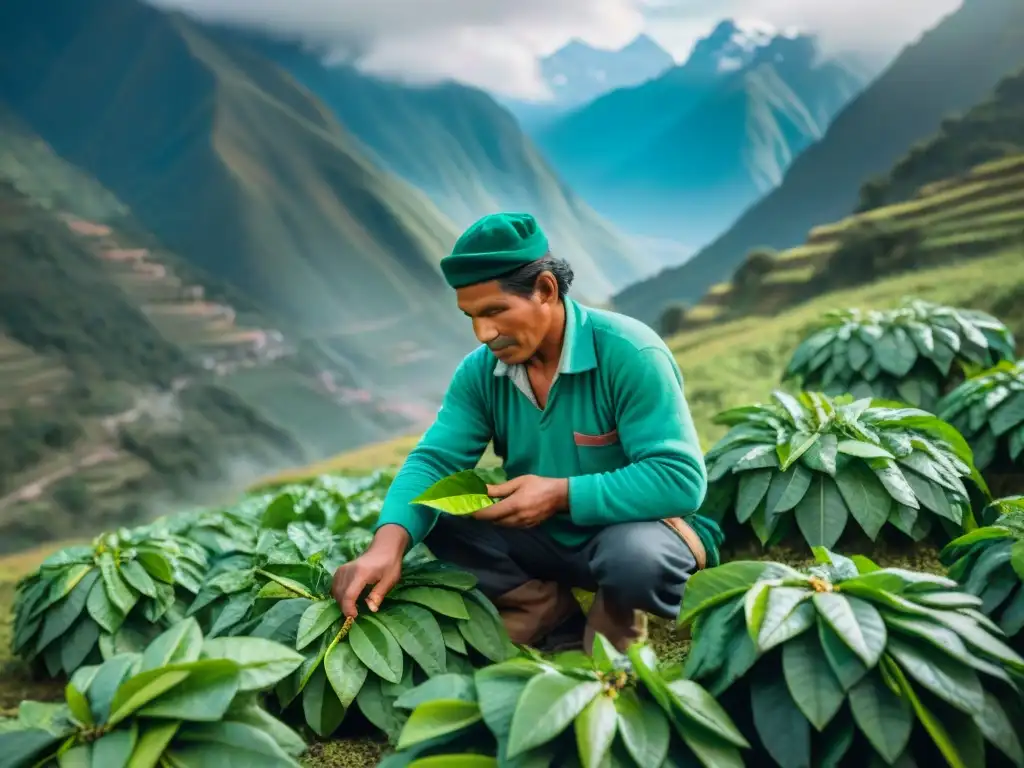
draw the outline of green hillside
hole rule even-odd
[[[274,60],[317,95],[329,107],[340,123],[366,147],[367,154],[380,165],[421,190],[460,228],[495,210],[529,210],[538,217],[559,252],[575,266],[580,291],[600,301],[622,286],[652,273],[672,255],[639,246],[604,220],[566,186],[506,109],[484,92],[455,83],[432,86],[413,86],[380,80],[344,66],[325,67],[318,57],[292,46],[228,32],[227,39],[243,39],[256,50]]]
[[[907,49],[870,85],[837,115],[822,139],[805,150],[789,168],[781,185],[752,206],[723,234],[686,263],[625,289],[613,298],[615,308],[653,324],[667,304],[677,301],[696,301],[713,284],[726,280],[751,250],[761,247],[785,248],[797,245],[815,224],[841,219],[856,208],[860,188],[870,176],[888,171],[916,143],[934,134],[941,121],[971,108],[988,98],[999,81],[1024,65],[1024,6],[1016,0],[969,0]]]
[[[118,196],[161,241],[199,266],[245,291],[266,310],[309,332],[329,338],[334,330],[360,323],[402,325],[411,339],[439,352],[463,349],[469,334],[446,294],[437,263],[457,231],[421,194],[373,167],[324,105],[271,62],[243,48],[215,42],[200,27],[181,16],[166,14],[136,0],[58,0],[56,6],[6,5],[0,10],[0,87],[12,108],[63,156],[86,170]],[[377,356],[395,346],[394,333],[370,335],[359,348]]]
[[[229,457],[242,471],[233,483],[259,469],[277,466],[306,454],[290,433],[262,417],[254,408],[201,370],[180,345],[168,339],[111,278],[89,242],[64,221],[33,203],[7,183],[0,181],[0,253],[5,275],[0,284],[0,504],[0,540],[6,552],[73,530],[87,531],[137,521],[151,511],[159,493],[195,498],[221,485],[230,471],[223,459]]]
[[[1018,154],[977,166],[956,177],[927,185],[909,200],[873,209],[812,229],[805,244],[780,251],[765,263],[758,277],[715,284],[685,315],[685,326],[694,328],[748,315],[770,315],[833,289],[869,282],[890,275],[986,255],[995,249],[1016,247],[1024,250],[1024,151]]]
[[[968,168],[1024,152],[1024,70],[1002,80],[991,97],[962,115],[943,119],[939,132],[916,145],[887,173],[862,186],[859,210],[864,211],[909,198],[921,187],[961,175]]]

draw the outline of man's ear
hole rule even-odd
[[[557,280],[551,271],[543,271],[537,278],[535,285],[535,293],[538,297],[541,303],[551,303],[558,300],[558,287]]]

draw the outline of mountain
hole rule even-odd
[[[666,249],[640,248],[602,219],[557,176],[509,112],[483,91],[455,83],[419,87],[395,83],[369,76],[347,66],[324,66],[321,58],[296,45],[223,30],[218,33],[247,46],[281,66],[325,104],[345,130],[361,142],[364,156],[422,191],[460,228],[495,210],[527,210],[535,214],[550,237],[554,248],[574,265],[579,293],[594,301],[602,301],[622,286],[654,273],[664,262],[657,259]]]
[[[0,550],[31,544],[65,525],[86,534],[92,529],[134,523],[161,509],[163,501],[207,503],[223,492],[234,492],[261,473],[416,430],[433,415],[436,405],[417,406],[415,397],[396,398],[365,375],[370,366],[302,338],[263,311],[246,296],[163,247],[120,200],[88,174],[66,162],[0,102],[0,402]]]
[[[911,146],[933,134],[942,121],[983,101],[1002,78],[1024,66],[1024,5],[1017,0],[965,0],[964,5],[903,51],[878,78],[837,115],[821,140],[806,149],[790,166],[781,185],[745,211],[728,230],[688,262],[626,289],[612,299],[616,309],[652,323],[664,307],[674,301],[697,299],[711,284],[725,280],[752,249],[763,246],[782,248],[798,244],[816,223],[841,219],[857,206],[859,188],[867,179],[890,168]]]
[[[435,359],[433,379],[442,381],[448,364],[472,345],[470,330],[454,306],[437,264],[458,231],[422,194],[374,166],[362,155],[359,142],[340,126],[327,107],[273,63],[243,47],[224,44],[181,15],[165,13],[135,0],[57,0],[45,6],[6,3],[0,10],[0,96],[63,157],[86,170],[125,203],[160,242],[239,290],[310,337],[357,356],[387,383],[413,378],[408,369],[392,371],[411,345]]]
[[[626,46],[616,50],[600,49],[576,39],[541,60],[540,69],[545,82],[552,91],[556,103],[565,106],[580,106],[610,91],[639,84],[658,76],[676,63],[671,55],[647,34],[641,34]]]
[[[821,137],[833,115],[860,89],[862,82],[855,73],[836,61],[822,60],[814,38],[801,35],[771,35],[759,29],[743,35],[733,22],[722,22],[709,37],[699,43],[684,65],[634,90],[612,93],[539,139],[554,164],[598,211],[638,232],[700,243],[716,235],[746,206],[780,182],[785,169],[808,144]],[[591,136],[585,144],[566,140],[569,130]],[[600,110],[613,110],[620,117],[606,123]]]
[[[597,48],[576,38],[539,61],[541,76],[551,95],[551,99],[532,101],[496,96],[497,100],[514,114],[524,130],[533,135],[564,114],[616,89],[637,85],[658,76],[675,64],[674,58],[650,36],[642,33],[624,47],[617,49]]]
[[[708,36],[697,41],[688,59],[681,66],[674,66],[650,81],[616,89],[569,113],[539,132],[535,137],[540,148],[572,185],[591,183],[637,148],[643,146],[687,113],[731,73],[747,66],[760,48],[767,44],[765,33],[760,29],[745,31],[732,20],[720,22]]]

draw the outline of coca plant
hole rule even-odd
[[[206,551],[189,540],[172,535],[152,535],[145,529],[123,530],[98,536],[90,546],[69,546],[46,558],[36,571],[19,581],[15,597],[12,651],[33,664],[39,660],[49,675],[71,674],[83,664],[108,658],[123,650],[138,650],[168,626],[180,621],[191,598],[199,589],[206,565]]]
[[[170,766],[243,765],[264,768],[298,768],[297,758],[307,747],[295,732],[266,713],[258,704],[258,695],[298,666],[302,656],[279,644],[259,639],[205,640],[196,622],[187,618],[158,636],[140,653],[121,653],[96,666],[79,667],[66,687],[64,704],[22,702],[16,726],[0,733],[0,758],[8,768],[26,768],[43,765],[151,768]]]
[[[954,364],[989,367],[1002,360],[1013,360],[1015,343],[1011,333],[1001,321],[980,311],[938,305],[914,299],[894,309],[879,311],[848,309],[829,312],[795,350],[783,375],[784,380],[796,380],[803,389],[820,391],[833,396],[846,394],[899,401],[931,411],[954,377]]]
[[[992,506],[1001,512],[991,525],[976,529],[950,542],[940,553],[940,559],[948,568],[948,575],[962,584],[964,590],[975,597],[976,606],[995,621],[1019,651],[1024,651],[1024,495],[997,500]]]
[[[973,450],[976,466],[982,471],[1001,464],[1003,470],[1015,474],[1023,491],[1024,485],[1019,479],[1024,473],[1024,361],[1013,363],[1005,361],[966,380],[944,397],[937,407],[937,413],[961,432]]]
[[[716,423],[728,425],[730,430],[707,454],[709,489],[701,513],[734,531],[748,525],[762,545],[776,544],[793,532],[794,526],[808,545],[833,547],[853,523],[873,542],[888,526],[918,542],[939,524],[949,536],[957,535],[972,518],[966,482],[985,486],[972,464],[971,450],[957,432],[932,414],[917,409],[888,407],[880,402],[843,396],[833,399],[813,391],[792,395],[777,390],[769,403],[730,409],[716,416]]]
[[[622,655],[601,635],[596,635],[593,656],[567,652],[549,659],[533,653],[480,669],[473,673],[438,676],[411,690],[395,701],[395,707],[411,710],[398,739],[398,752],[383,761],[382,768],[416,765],[472,766],[476,765],[597,768],[609,765],[643,768],[666,766],[703,766],[707,768],[743,767],[742,751],[750,746],[725,712],[701,686],[680,676],[678,668],[661,667],[651,647],[638,643]]]
[[[755,749],[781,768],[815,765],[845,767],[946,764],[954,768],[1024,764],[1020,727],[1024,720],[1024,704],[1017,681],[1024,670],[1024,660],[1006,644],[1003,632],[977,609],[977,599],[959,589],[955,581],[941,576],[895,568],[880,569],[865,558],[846,558],[816,547],[818,566],[801,572],[780,563],[737,561],[693,575],[687,585],[679,623],[691,625],[692,645],[684,670],[687,677],[707,688],[731,715]]]
[[[476,577],[434,560],[406,560],[401,581],[390,591],[377,613],[362,604],[357,619],[345,618],[330,591],[335,566],[317,553],[307,559],[279,557],[251,570],[252,585],[244,592],[244,614],[229,628],[230,637],[251,636],[280,642],[302,653],[302,665],[275,687],[279,708],[301,714],[308,728],[323,738],[335,733],[354,703],[368,720],[393,738],[399,728],[386,702],[426,678],[450,672],[471,670],[478,659],[501,661],[516,653],[495,608],[475,587]]]

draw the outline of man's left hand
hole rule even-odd
[[[488,495],[495,498],[501,498],[498,502],[473,514],[475,518],[508,527],[532,528],[568,507],[568,479],[560,478],[547,478],[534,475],[524,475],[497,485],[488,485]]]

